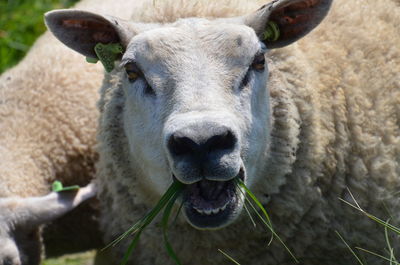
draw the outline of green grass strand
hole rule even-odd
[[[296,263],[300,263],[294,254],[284,242],[277,233],[273,229],[271,221],[267,212],[263,206],[256,197],[247,187],[242,180],[238,179],[237,178],[239,186],[242,187],[249,196],[260,209],[263,212],[265,219],[258,212],[252,203],[246,198],[246,199],[252,207],[257,215],[260,219],[267,227],[283,246],[290,255],[295,262]]]
[[[112,246],[113,247],[117,245],[118,243],[129,235],[137,232],[144,229],[147,225],[151,223],[152,221],[166,205],[176,192],[182,190],[183,186],[183,184],[179,182],[173,182],[168,189],[161,198],[157,204],[146,216],[141,219],[115,240],[108,244],[103,250],[108,248]]]
[[[384,228],[385,235],[385,239],[388,249],[390,257],[390,265],[392,265],[398,262],[394,254],[394,250],[391,245],[389,237],[388,229],[386,225]],[[389,218],[386,222],[386,224],[388,224],[390,219]]]
[[[335,231],[338,236],[346,246],[356,259],[360,265],[364,265],[364,264],[358,256],[354,251],[348,244],[338,231]]]
[[[356,249],[360,250],[369,254],[373,255],[382,259],[390,262],[391,260],[388,258],[384,256],[371,251],[365,249],[360,247],[356,247]],[[399,265],[400,265],[400,263],[396,262],[395,262],[392,264]]]
[[[241,179],[238,179],[239,183],[239,184],[246,192],[256,204],[261,210],[266,218],[268,223],[270,223],[272,228],[272,224],[269,216],[267,212],[263,206],[259,201],[255,195],[250,191]]]
[[[173,249],[169,241],[168,236],[167,229],[168,231],[168,223],[171,212],[173,207],[176,200],[179,197],[180,193],[178,190],[173,196],[165,207],[162,219],[162,229],[165,247],[169,256],[174,260],[177,265],[182,265],[181,261],[179,259]]]
[[[183,207],[184,201],[183,203],[183,199],[178,209],[174,219],[173,222],[174,223],[176,223],[179,215],[180,214]]]
[[[238,262],[229,255],[220,249],[217,250],[221,253],[227,258],[235,264],[238,265],[240,265],[240,263]]]
[[[140,238],[140,236],[142,232],[142,230],[140,230],[140,231],[136,233],[127,250],[124,255],[123,259],[120,264],[121,265],[126,265],[129,259]]]
[[[249,210],[246,205],[245,201],[244,200],[243,205],[252,223],[255,228],[256,226],[256,224]]]
[[[369,218],[382,225],[388,228],[399,235],[400,235],[400,229],[388,223],[373,215],[369,213],[364,210],[356,203],[356,205],[354,205],[347,201],[341,198],[338,199],[340,200],[346,204],[361,212]],[[353,199],[354,201],[354,198]]]

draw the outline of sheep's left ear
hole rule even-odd
[[[56,10],[45,13],[45,21],[47,26],[50,30],[62,43],[76,51],[88,57],[96,58],[95,47],[98,43],[105,44],[119,44],[124,48],[126,47],[130,40],[134,35],[134,33],[129,22],[124,20],[109,16],[104,16],[99,14],[78,10],[70,10]]]
[[[244,23],[253,28],[261,40],[266,44],[267,48],[279,48],[290,44],[304,36],[312,30],[324,19],[330,8],[332,0],[275,0],[270,3],[265,5],[255,12],[245,17],[244,18]]]

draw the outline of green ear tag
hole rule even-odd
[[[97,58],[87,57],[86,56],[86,60],[89,64],[90,63],[96,64],[99,60]]]
[[[266,30],[262,33],[262,40],[267,41],[277,41],[280,36],[280,32],[279,27],[277,23],[273,21],[269,21],[266,26]]]
[[[94,49],[97,56],[105,68],[106,72],[111,72],[114,68],[114,63],[116,59],[117,61],[118,55],[123,53],[123,48],[121,44],[117,43],[106,44],[98,43],[95,47]]]
[[[59,181],[54,181],[52,185],[52,191],[55,192],[59,192],[72,190],[76,190],[80,188],[78,185],[69,186],[67,187],[63,187],[63,184]]]

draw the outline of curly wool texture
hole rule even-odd
[[[101,65],[88,64],[82,56],[58,42],[50,33],[46,33],[38,39],[25,58],[16,66],[2,74],[0,80],[0,197],[26,197],[39,196],[49,193],[52,182],[56,179],[61,181],[66,185],[86,185],[93,177],[95,172],[94,164],[97,159],[95,148],[98,113],[96,103],[99,97],[98,92],[103,76],[103,70]],[[46,228],[46,234],[50,237],[49,249],[59,255],[60,248],[76,251],[83,246],[94,245],[98,246],[98,236],[89,235],[90,239],[82,236],[80,241],[76,238],[76,234],[85,235],[84,231],[91,233],[92,229],[97,231],[93,224],[93,209],[86,207],[66,219]],[[85,0],[76,5],[76,8],[115,15],[128,19],[138,8],[139,2],[131,3],[129,9],[124,1],[103,1]],[[36,230],[31,236],[23,235],[13,234],[22,256],[30,256],[29,265],[38,262],[38,252],[43,247]],[[88,227],[80,222],[90,220]],[[3,243],[0,239],[0,250]],[[20,241],[19,236],[25,239]]]
[[[82,56],[63,45],[50,34],[46,32],[35,44],[25,58],[15,67],[2,74],[0,78],[0,119],[2,131],[0,135],[0,184],[0,197],[6,197],[16,195],[24,197],[42,195],[49,192],[49,184],[56,178],[62,180],[66,185],[73,184],[85,185],[93,175],[93,166],[96,155],[94,151],[96,124],[98,115],[96,105],[103,72],[101,65],[88,64]],[[140,3],[131,4],[131,8],[127,8],[126,4],[116,2],[87,0],[77,4],[75,8],[114,15],[127,19],[137,10]]]
[[[384,219],[389,218],[387,208],[393,221],[399,221],[398,198],[395,194],[399,188],[400,134],[400,34],[397,23],[400,19],[399,1],[345,0],[336,0],[328,17],[314,32],[296,43],[285,48],[271,51],[268,56],[271,75],[269,85],[271,92],[273,115],[273,125],[271,149],[265,170],[265,177],[253,186],[255,194],[266,204],[276,230],[288,245],[305,264],[347,264],[353,262],[353,257],[334,232],[339,231],[350,244],[381,253],[386,245],[383,229],[342,202],[338,198],[350,200],[347,188],[354,194],[359,204],[368,211]],[[122,114],[124,110],[124,94],[118,82],[120,77],[111,75],[104,81],[99,106],[101,113],[98,138],[100,142],[99,182],[101,187],[102,224],[106,240],[110,240],[127,229],[159,199],[151,197],[151,189],[141,179],[141,173],[134,160],[130,162],[127,139],[123,131]],[[265,235],[261,227],[253,228],[245,215],[235,223],[224,229],[216,231],[197,231],[181,220],[171,228],[170,234],[174,247],[185,264],[231,264],[216,250],[221,248],[243,264],[281,264],[292,260],[277,240],[267,249]],[[221,16],[215,9],[208,9],[208,1],[179,5],[172,1],[156,1],[155,7],[150,4],[143,12],[143,16],[134,17],[135,21],[160,22],[173,21],[180,17],[201,15],[206,17]],[[154,226],[144,232],[131,264],[174,264],[164,250],[158,227]],[[229,1],[223,5],[223,16],[232,16],[256,9],[260,3]],[[116,257],[121,257],[129,242],[125,241],[118,249]],[[383,262],[367,255],[372,265]],[[400,246],[394,245],[395,250],[400,250]]]

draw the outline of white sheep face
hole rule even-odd
[[[89,57],[98,57],[94,51],[96,43],[121,43],[125,50],[120,66],[117,70],[124,93],[123,129],[129,143],[131,168],[140,173],[141,182],[147,186],[145,193],[152,192],[153,197],[160,197],[174,179],[186,184],[183,196],[184,212],[189,223],[199,229],[216,229],[231,223],[241,212],[243,197],[234,184],[234,178],[242,178],[249,187],[261,174],[268,153],[271,113],[269,103],[268,80],[268,70],[265,64],[265,47],[278,48],[292,43],[312,30],[324,18],[331,4],[331,0],[275,0],[251,14],[234,18],[209,20],[196,18],[183,19],[171,24],[151,24],[135,23],[82,11],[70,10],[53,11],[46,14],[46,24],[57,38],[73,49]]]
[[[242,205],[242,193],[236,190],[233,179],[239,176],[251,184],[256,163],[263,158],[262,154],[266,147],[269,130],[270,110],[266,83],[268,72],[264,59],[265,47],[258,39],[253,29],[246,26],[211,22],[203,19],[183,19],[174,24],[150,30],[137,35],[131,40],[122,59],[122,64],[125,68],[122,81],[126,95],[124,118],[125,133],[128,138],[133,159],[144,173],[143,177],[160,195],[164,193],[174,177],[188,186],[184,198],[185,212],[191,224],[201,228],[219,227],[230,223],[240,212]]]

